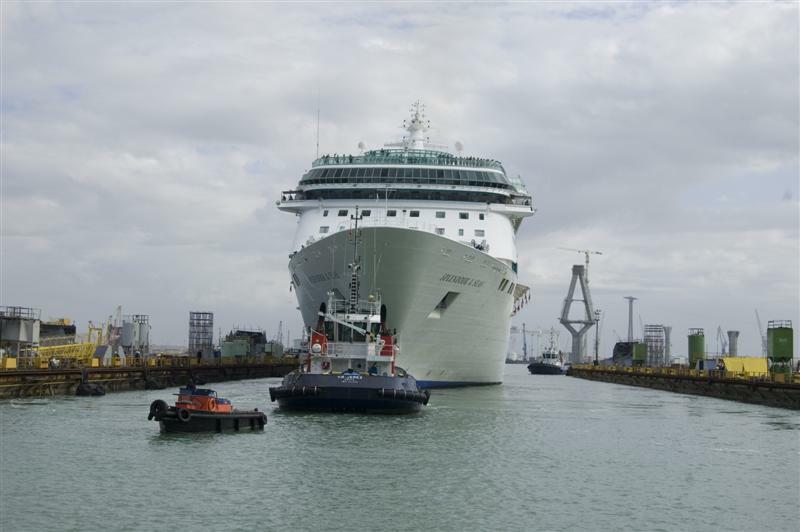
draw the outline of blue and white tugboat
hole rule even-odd
[[[551,328],[550,333],[550,340],[549,344],[543,351],[540,356],[533,360],[528,366],[529,374],[554,375],[561,375],[565,373],[567,368],[563,361],[563,356],[559,350],[556,338],[557,334],[555,329]]]
[[[354,260],[349,265],[351,272],[349,299],[344,299],[338,291],[332,290],[327,293],[327,301],[320,303],[317,325],[310,327],[309,353],[302,367],[286,375],[280,386],[269,388],[271,401],[276,401],[281,409],[335,412],[355,412],[393,414],[417,413],[429,401],[429,391],[419,389],[416,379],[395,364],[399,350],[396,331],[390,332],[387,322],[387,307],[381,303],[380,293],[370,294],[366,300],[359,299],[360,269],[358,250],[359,231],[358,224],[359,216],[356,210],[356,216],[350,218],[356,223],[352,233]]]

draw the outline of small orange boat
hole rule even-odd
[[[196,388],[193,384],[179,389],[178,398],[174,406],[169,406],[164,400],[158,400],[151,402],[148,420],[158,420],[162,432],[222,432],[228,430],[236,431],[247,430],[262,430],[267,422],[267,418],[265,414],[257,409],[246,411],[234,409],[230,401],[219,397],[213,389]]]

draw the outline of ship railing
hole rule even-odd
[[[463,157],[430,150],[375,150],[362,155],[325,155],[312,162],[312,167],[336,165],[361,164],[415,164],[445,166],[454,166],[499,169],[505,173],[503,166],[499,161],[475,157]]]
[[[374,355],[374,347],[367,344],[356,344],[337,342],[328,342],[327,347],[327,355],[332,357],[341,358],[359,358],[366,359],[370,355],[370,346]]]
[[[291,190],[287,191],[281,191],[281,202],[294,201],[302,201],[306,199],[303,191],[299,190]]]

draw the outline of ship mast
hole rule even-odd
[[[358,206],[356,206],[355,215],[351,215],[350,219],[354,221],[354,229],[352,234],[353,246],[353,262],[348,265],[351,271],[351,277],[349,285],[350,290],[348,307],[350,313],[354,313],[358,310],[359,292],[360,286],[359,271],[361,266],[358,251],[359,232],[358,227],[358,221],[364,217],[359,214]]]

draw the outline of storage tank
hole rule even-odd
[[[149,346],[149,332],[150,328],[149,323],[138,323],[139,331],[138,338],[140,347]]]
[[[738,356],[738,339],[740,332],[738,331],[727,331],[729,342],[729,354],[732,358]]]
[[[768,357],[774,363],[785,363],[790,362],[793,357],[793,332],[791,320],[776,320],[768,322],[767,338],[768,346]]]
[[[133,346],[135,342],[134,331],[134,324],[130,321],[123,321],[121,332],[121,336],[120,345],[125,347],[129,347]]]
[[[688,348],[689,368],[695,368],[698,361],[705,359],[705,348],[704,329],[700,328],[690,328],[688,338]]]

